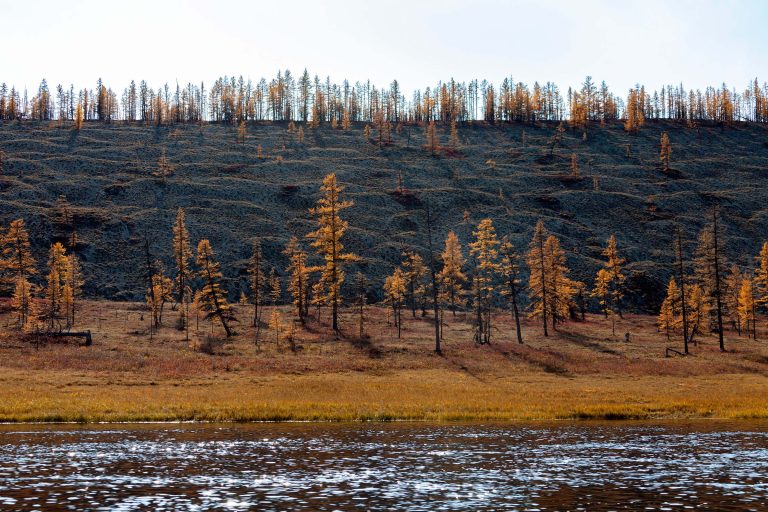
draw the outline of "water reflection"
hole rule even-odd
[[[39,509],[180,510],[220,509],[293,510],[639,510],[715,509],[720,510],[768,510],[768,429],[759,423],[713,423],[655,424],[427,425],[233,425],[145,426],[86,428],[40,427],[0,427],[0,509],[19,510]]]

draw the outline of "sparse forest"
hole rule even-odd
[[[143,327],[132,331],[153,340],[178,337],[209,354],[231,339],[247,340],[259,351],[269,344],[298,353],[306,336],[350,339],[376,353],[377,335],[406,342],[427,323],[431,349],[442,356],[457,340],[477,347],[567,337],[597,320],[613,339],[631,340],[626,315],[653,314],[654,337],[667,343],[667,354],[687,355],[706,338],[716,338],[719,352],[727,352],[734,339],[756,341],[768,301],[768,247],[763,230],[743,226],[763,210],[756,204],[745,216],[715,182],[697,190],[699,197],[672,204],[700,175],[719,180],[725,170],[712,171],[709,159],[737,146],[729,160],[738,172],[756,180],[761,166],[747,165],[741,152],[759,153],[765,147],[766,87],[756,80],[741,93],[724,87],[687,92],[680,85],[651,92],[639,86],[622,99],[588,77],[579,89],[562,94],[555,85],[441,83],[406,100],[396,81],[383,90],[369,84],[341,85],[284,72],[269,82],[222,78],[212,85],[154,89],[132,83],[120,97],[100,81],[95,91],[58,87],[53,95],[44,81],[30,99],[4,84],[0,90],[0,164],[7,201],[0,228],[0,275],[8,326],[24,340],[77,332],[93,298],[145,299],[139,307]],[[32,200],[36,164],[58,176],[63,168],[77,173],[71,182],[52,196]],[[92,177],[105,182],[97,193],[72,192]],[[32,140],[42,141],[39,154],[29,148]],[[603,215],[607,203],[618,213]],[[88,202],[105,202],[99,211]],[[80,174],[95,165],[95,174]]]
[[[287,70],[270,79],[262,78],[255,82],[242,76],[220,77],[211,84],[161,85],[154,88],[144,81],[132,82],[120,92],[99,80],[93,88],[75,89],[74,85],[51,87],[44,78],[36,91],[19,90],[4,82],[0,86],[0,120],[70,121],[78,128],[83,121],[134,122],[157,126],[208,121],[235,124],[257,121],[278,121],[307,123],[312,129],[323,123],[346,129],[354,122],[371,123],[384,128],[392,123],[461,123],[471,121],[502,122],[566,121],[573,126],[583,128],[590,122],[607,122],[622,119],[627,131],[635,132],[648,120],[670,119],[691,126],[702,123],[768,122],[768,83],[761,84],[757,78],[744,88],[729,87],[725,84],[700,90],[686,89],[681,85],[667,85],[653,91],[639,84],[625,95],[612,92],[604,81],[598,84],[588,75],[580,88],[563,90],[551,82],[529,85],[506,78],[498,85],[475,79],[468,82],[442,81],[406,96],[396,79],[386,87],[378,87],[369,81],[351,83],[345,79],[339,84],[303,71],[299,77]]]

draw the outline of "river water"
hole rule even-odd
[[[768,510],[768,423],[711,421],[668,423],[417,424],[116,425],[110,426],[0,426],[0,510],[239,510],[581,510]]]

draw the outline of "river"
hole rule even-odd
[[[704,421],[698,422],[629,423],[403,424],[260,424],[239,425],[173,424],[68,426],[56,425],[0,425],[0,509],[5,510],[332,510],[591,510],[768,510],[768,423]]]

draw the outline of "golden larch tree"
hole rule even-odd
[[[600,269],[596,277],[595,286],[592,295],[600,301],[601,308],[607,318],[612,313],[616,313],[622,317],[622,310],[621,303],[624,296],[624,292],[626,277],[622,271],[622,267],[625,262],[625,260],[619,256],[615,236],[611,235],[607,242],[606,248],[602,251],[602,255],[606,258],[603,268]]]
[[[740,323],[747,332],[749,337],[750,331],[753,338],[756,339],[756,302],[753,289],[753,280],[748,277],[743,279],[739,295],[738,308],[738,314],[740,319]]]
[[[221,288],[222,273],[220,265],[217,261],[210,243],[206,238],[199,242],[197,249],[197,258],[198,276],[204,284],[200,294],[200,309],[206,313],[206,319],[218,318],[228,337],[231,337],[234,333],[229,324],[235,320],[231,307],[227,300],[226,291]]]
[[[19,277],[16,281],[11,301],[11,305],[17,316],[17,325],[19,329],[26,331],[33,325],[36,319],[36,307],[33,296],[33,286],[26,277]]]
[[[438,276],[440,283],[440,289],[455,318],[456,312],[457,307],[463,305],[463,299],[464,285],[467,279],[463,270],[465,263],[460,242],[456,234],[451,230],[446,237],[444,250],[441,254],[441,258],[443,262],[443,266]]]
[[[568,277],[565,253],[561,248],[559,241],[554,235],[549,235],[544,244],[545,265],[547,269],[547,276],[549,292],[548,301],[549,310],[548,314],[551,320],[553,329],[557,329],[557,324],[563,322],[569,317],[570,309],[574,304],[573,298],[577,290],[577,283]]]
[[[476,315],[476,323],[475,342],[479,344],[488,344],[491,340],[491,323],[493,302],[497,291],[496,281],[500,269],[499,264],[499,242],[491,218],[482,219],[473,233],[476,241],[469,243],[469,252],[473,259],[473,286]]]
[[[4,234],[0,240],[2,250],[0,253],[0,270],[6,274],[6,283],[9,287],[13,287],[19,278],[23,278],[27,279],[37,273],[36,262],[32,255],[29,237],[24,220],[18,219],[12,221]]]
[[[401,338],[401,311],[406,295],[406,280],[402,269],[398,266],[392,275],[387,277],[384,284],[385,301],[393,310],[393,318],[394,324],[397,328],[398,332],[398,338]]]
[[[179,328],[183,329],[187,327],[189,312],[189,304],[191,300],[191,284],[193,273],[191,266],[192,253],[189,235],[185,222],[185,212],[183,208],[179,208],[177,212],[176,220],[172,229],[173,235],[172,243],[175,263],[176,265],[176,276],[174,282],[175,298],[180,307]]]
[[[258,327],[260,319],[260,309],[262,297],[262,291],[265,286],[265,277],[262,270],[263,260],[260,239],[255,239],[253,243],[251,255],[249,259],[247,271],[249,275],[249,286],[254,307],[254,311],[252,323],[253,327]]]
[[[670,278],[667,288],[667,294],[661,306],[658,318],[658,326],[661,331],[665,332],[669,340],[671,333],[678,329],[680,322],[679,316],[680,314],[679,302],[680,298],[680,292],[674,278]]]
[[[337,183],[337,176],[333,173],[326,176],[321,187],[322,196],[315,207],[310,209],[310,213],[317,218],[318,229],[306,235],[312,240],[312,245],[324,260],[321,271],[319,283],[332,309],[332,327],[334,331],[338,331],[338,313],[341,302],[341,288],[344,282],[345,276],[343,268],[347,263],[358,259],[356,255],[344,252],[342,238],[348,227],[348,222],[341,218],[340,213],[354,204],[341,198],[344,187]]]
[[[531,318],[542,317],[543,335],[548,337],[548,309],[549,291],[548,287],[549,281],[545,253],[545,244],[548,234],[544,226],[543,221],[539,220],[535,227],[526,260],[530,272],[528,285],[531,311],[530,312]]]
[[[307,308],[305,303],[306,299],[309,276],[309,269],[307,266],[307,255],[305,251],[300,248],[298,241],[295,237],[291,237],[288,245],[283,253],[288,257],[289,263],[287,270],[289,276],[288,285],[288,290],[291,295],[293,304],[296,309],[296,314],[300,321],[304,324]]]
[[[663,171],[665,172],[669,171],[670,167],[670,162],[672,150],[670,142],[669,137],[666,131],[662,132],[660,140],[660,159]]]

